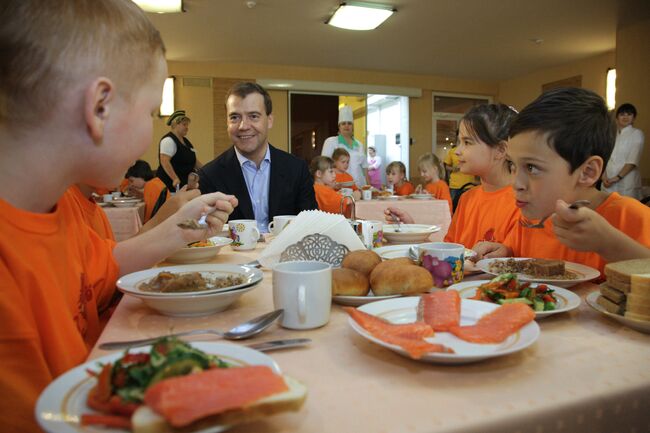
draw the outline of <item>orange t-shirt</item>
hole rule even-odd
[[[427,185],[423,188],[435,198],[448,201],[449,205],[450,213],[453,208],[452,199],[451,199],[449,187],[445,181],[439,180],[438,182],[425,184]]]
[[[84,219],[90,228],[92,228],[101,238],[115,240],[111,225],[105,213],[95,202],[90,199],[85,197],[79,188],[75,185],[74,185],[68,189],[79,205]]]
[[[606,263],[602,257],[592,252],[580,252],[569,248],[560,242],[553,233],[552,223],[549,218],[545,223],[544,229],[525,228],[517,224],[507,237],[503,243],[512,249],[515,257],[524,257],[558,259],[581,264],[597,269],[602,273]],[[610,224],[640,243],[650,248],[650,209],[639,201],[613,192],[595,211],[605,218]],[[617,248],[613,244],[610,248]]]
[[[341,201],[343,196],[332,188],[326,185],[314,183],[314,190],[319,210],[340,215],[341,209]],[[350,200],[346,200],[344,207],[344,214],[349,217],[349,206]]]
[[[166,187],[163,181],[159,177],[154,177],[154,178],[146,182],[144,189],[145,214],[143,223],[146,223],[151,217],[152,212],[155,205],[163,189]],[[169,191],[167,191],[167,198],[171,197]]]
[[[413,185],[413,184],[408,181],[404,181],[401,186],[394,185],[394,194],[400,196],[407,196],[413,193],[414,193],[415,189]]]
[[[517,207],[512,187],[508,186],[493,192],[486,192],[482,185],[469,190],[460,197],[457,209],[453,216],[449,229],[444,239],[447,242],[453,242],[462,244],[471,249],[479,241],[503,242],[512,228],[517,225],[521,214]]]
[[[40,393],[54,378],[85,361],[100,332],[98,308],[110,302],[118,275],[118,266],[113,257],[112,251],[115,245],[114,241],[102,239],[85,224],[83,215],[71,192],[67,190],[51,213],[37,214],[18,209],[0,199],[0,322],[0,358],[2,362],[2,374],[0,378],[0,395],[5,396],[0,411],[4,431],[39,431],[34,416],[34,405]]]
[[[354,182],[354,180],[352,176],[346,172],[343,173],[336,173],[336,177],[335,180],[337,183],[348,182],[353,182],[352,186],[348,187],[354,190],[360,190]]]

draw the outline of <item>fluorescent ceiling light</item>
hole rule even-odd
[[[165,80],[163,88],[162,101],[160,108],[160,116],[169,116],[175,111],[174,102],[174,78],[170,77]]]
[[[342,3],[327,23],[328,24],[336,27],[353,30],[371,30],[377,27],[393,14],[394,10],[391,6],[379,4],[362,2],[355,2],[351,1],[346,3]]]
[[[133,0],[140,8],[147,12],[161,13],[165,13],[184,12],[183,8],[183,4],[182,0]]]
[[[616,106],[616,68],[612,68],[607,71],[606,90],[606,97],[608,109],[613,110]]]

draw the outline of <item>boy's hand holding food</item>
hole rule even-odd
[[[477,254],[473,260],[476,261],[486,258],[510,257],[514,254],[511,249],[505,245],[500,243],[483,241],[478,241],[472,248]]]
[[[388,207],[384,212],[386,221],[390,223],[396,223],[394,216],[398,218],[401,223],[408,224],[413,224],[414,220],[409,213],[401,209],[393,207]]]
[[[197,220],[206,215],[205,222],[208,226],[208,229],[198,230],[184,230],[184,238],[188,239],[191,237],[191,241],[201,240],[214,235],[222,230],[224,224],[228,221],[228,217],[239,203],[234,195],[228,195],[218,192],[207,194],[198,196],[184,205],[172,218],[176,224],[189,220]]]

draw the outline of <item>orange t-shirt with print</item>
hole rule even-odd
[[[110,240],[102,239],[86,224],[78,203],[70,191],[66,191],[51,213],[37,214],[18,209],[0,199],[0,323],[0,357],[2,364],[0,379],[0,395],[5,396],[0,412],[4,431],[39,431],[34,416],[34,406],[39,395],[52,380],[68,370],[84,362],[100,333],[98,309],[109,303],[115,290],[118,268],[112,253],[115,243]]]
[[[457,209],[454,214],[448,231],[444,239],[447,242],[453,242],[462,244],[467,248],[472,248],[478,241],[503,242],[513,227],[517,225],[520,217],[520,212],[517,208],[513,189],[509,186],[505,187],[493,192],[486,192],[482,185],[473,188],[463,194],[460,198]]]
[[[75,185],[68,189],[79,205],[86,223],[102,238],[106,239],[115,240],[111,225],[106,214],[92,199],[86,198],[79,188]]]
[[[399,185],[394,185],[394,194],[400,196],[407,196],[413,193],[414,193],[415,189],[413,185],[413,184],[408,181],[403,181],[402,185],[398,186]]]
[[[341,209],[341,200],[343,196],[332,188],[326,185],[314,183],[314,190],[319,210],[340,215]],[[346,200],[344,207],[344,213],[346,217],[349,217],[349,206],[350,200]]]
[[[346,187],[355,190],[359,190],[359,189],[355,183],[353,178],[348,172],[339,173],[337,171],[335,181],[338,183],[348,182],[352,182],[352,186]]]
[[[438,180],[437,182],[430,182],[425,185],[424,189],[437,199],[447,200],[449,204],[450,213],[452,211],[453,207],[452,201],[450,193],[449,187],[446,182],[442,180]]]
[[[158,199],[163,189],[166,187],[163,181],[159,177],[154,177],[154,178],[146,182],[144,189],[143,197],[145,204],[145,212],[144,219],[143,223],[145,223],[151,218],[153,210]],[[171,197],[169,191],[166,192],[167,198]]]
[[[552,223],[549,218],[545,223],[543,229],[534,229],[522,227],[518,223],[503,243],[512,249],[515,257],[522,257],[558,259],[581,264],[597,269],[602,273],[606,262],[601,256],[592,252],[581,252],[571,249],[560,242],[553,233]],[[594,210],[603,217],[613,226],[638,242],[650,248],[650,209],[639,201],[614,192]],[[615,244],[610,248],[616,248]]]

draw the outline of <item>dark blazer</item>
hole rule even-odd
[[[304,210],[312,210],[318,208],[315,196],[312,179],[305,161],[269,145],[271,165],[268,202],[269,222],[277,215],[295,215]],[[220,192],[235,195],[240,202],[228,219],[255,219],[251,201],[240,165],[233,146],[215,159],[205,165],[198,171],[200,178],[200,188],[202,193]]]

